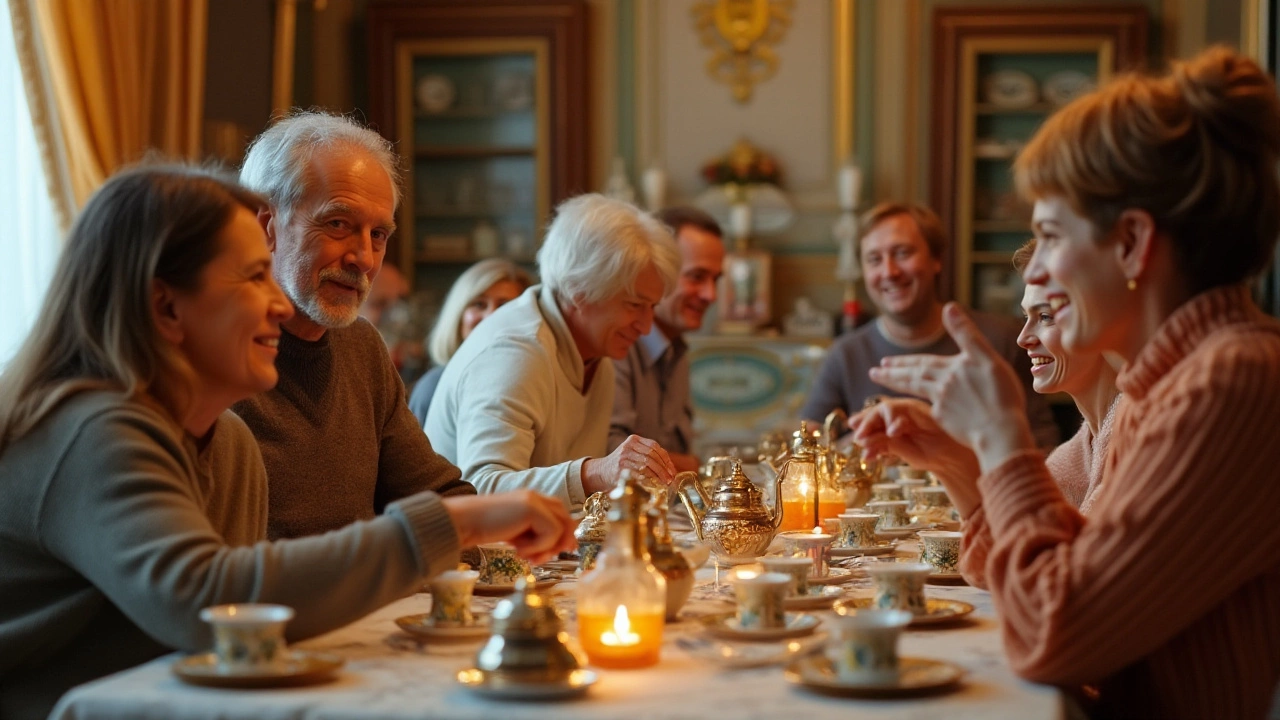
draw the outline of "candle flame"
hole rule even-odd
[[[631,632],[631,624],[625,606],[620,605],[615,613],[613,630],[606,630],[601,636],[601,643],[608,646],[627,646],[639,644],[640,639],[639,635]]]

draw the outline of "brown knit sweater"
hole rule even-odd
[[[319,341],[308,342],[283,331],[276,363],[280,378],[276,388],[234,405],[234,411],[246,422],[260,445],[269,481],[268,535],[271,539],[301,537],[339,529],[353,522],[374,518],[388,503],[427,489],[444,496],[475,493],[473,486],[460,480],[460,470],[435,452],[406,404],[404,388],[377,331],[362,318],[349,327],[328,330]]]
[[[1101,422],[1096,436],[1086,423],[1082,423],[1078,430],[1070,439],[1053,450],[1045,460],[1045,464],[1067,501],[1084,515],[1089,515],[1101,483],[1101,477],[1117,410],[1123,396],[1118,394],[1113,400]],[[959,566],[966,581],[976,587],[987,588],[986,565],[992,543],[990,527],[980,506],[963,522],[964,549]]]
[[[985,568],[1012,667],[1027,679],[1063,685],[1095,684],[1101,692],[1099,713],[1123,717],[1196,718],[1263,718],[1280,676],[1280,500],[1280,445],[1274,438],[1280,423],[1280,324],[1257,310],[1244,286],[1208,290],[1177,309],[1116,381],[1126,399],[1118,415],[1094,511],[1087,520],[1065,499],[1036,450],[1016,455],[978,481],[994,542]]]

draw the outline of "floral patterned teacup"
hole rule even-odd
[[[782,573],[767,572],[760,574],[739,575],[734,581],[735,594],[738,602],[737,619],[740,628],[751,630],[786,627],[784,600],[793,582],[793,577]]]
[[[843,513],[838,516],[840,530],[836,542],[836,547],[849,548],[862,548],[875,547],[878,543],[875,531],[881,516],[875,514],[865,513]]]
[[[808,593],[808,578],[813,565],[809,557],[781,556],[766,556],[759,559],[766,572],[783,574],[789,576],[792,581],[788,594],[795,595],[804,595]]]
[[[284,629],[287,622],[293,618],[294,610],[286,605],[240,603],[208,607],[200,611],[200,619],[212,625],[215,653],[219,669],[232,673],[258,670],[276,665],[284,659],[285,650]]]
[[[908,501],[882,501],[868,503],[866,507],[868,511],[877,514],[880,518],[877,529],[882,530],[900,528],[910,525],[910,516],[908,512],[909,505]]]
[[[897,644],[900,633],[912,620],[912,613],[900,610],[864,609],[839,610],[835,622],[835,641],[828,646],[828,655],[834,663],[838,675],[849,680],[876,683],[889,683],[898,680],[898,661]]]
[[[872,495],[871,497],[873,501],[897,501],[906,499],[903,486],[896,483],[878,483],[871,486]]]
[[[480,574],[471,570],[452,570],[441,573],[430,579],[429,583],[432,597],[431,614],[431,622],[437,627],[463,627],[473,625],[475,621],[471,608],[471,603],[474,586]]]
[[[873,604],[876,608],[905,610],[918,615],[928,614],[924,589],[925,580],[934,570],[933,566],[922,563],[879,562],[865,566],[865,570],[873,579],[876,587]]]
[[[933,567],[939,573],[953,573],[958,572],[958,564],[960,552],[962,533],[958,532],[944,531],[924,531],[919,533],[921,544],[921,561]]]
[[[513,584],[517,578],[528,575],[531,571],[529,563],[517,555],[514,546],[508,543],[492,543],[479,546],[481,561],[478,569],[479,575],[479,583],[489,585]]]

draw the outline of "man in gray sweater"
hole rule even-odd
[[[382,264],[399,200],[399,163],[389,142],[348,118],[317,112],[297,113],[275,124],[252,143],[240,174],[241,183],[267,196],[273,207],[258,213],[273,252],[273,274],[296,308],[295,316],[283,323],[277,362],[279,381],[275,389],[236,404],[233,409],[247,422],[261,448],[269,483],[268,535],[274,539],[324,533],[379,514],[388,503],[426,489],[446,495],[475,493],[456,467],[435,452],[407,406],[404,387],[375,328],[358,316],[359,308]]]
[[[878,311],[878,318],[833,342],[799,417],[818,422],[837,407],[851,414],[861,410],[867,398],[876,395],[900,395],[870,381],[867,370],[878,365],[883,357],[920,353],[952,356],[960,351],[941,323],[943,304],[938,295],[937,280],[942,271],[946,236],[940,220],[930,209],[916,204],[882,203],[862,217],[858,250],[864,273],[867,292]],[[1028,418],[1040,447],[1053,447],[1059,443],[1059,432],[1045,398],[1031,388],[1030,358],[1017,343],[1019,327],[1012,319],[974,311],[971,316],[988,341],[1017,370],[1024,383]]]

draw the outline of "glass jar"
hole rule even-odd
[[[822,529],[824,519],[835,518],[846,509],[844,493],[830,471],[828,463],[818,461],[821,450],[806,423],[802,421],[800,430],[794,434],[791,456],[779,471],[782,479],[781,488],[781,507],[783,514],[780,531]]]
[[[624,471],[620,483],[610,495],[609,530],[594,568],[581,577],[577,593],[577,613],[580,644],[594,666],[613,669],[637,668],[653,665],[659,661],[666,605],[666,580],[650,561],[646,548],[648,529],[645,511],[650,495],[628,471]]]

